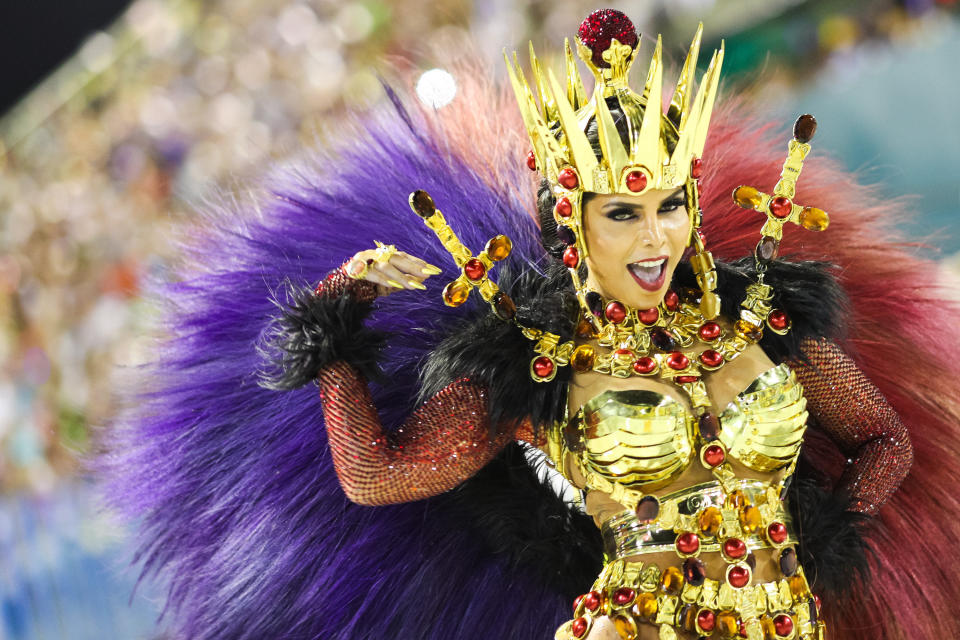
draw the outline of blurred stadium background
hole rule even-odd
[[[383,99],[377,76],[402,66],[416,74],[450,62],[440,53],[469,38],[497,66],[502,46],[519,48],[532,38],[540,51],[558,45],[598,3],[578,0],[300,0],[159,0],[68,2],[17,0],[0,9],[5,86],[0,101],[0,640],[151,638],[163,595],[143,588],[131,599],[135,578],[123,533],[101,509],[79,460],[88,448],[90,430],[110,420],[113,385],[123,378],[114,365],[138,363],[150,311],[137,296],[144,276],[163,272],[173,254],[171,230],[191,219],[192,206],[214,185],[242,190],[244,177],[318,139],[345,114]],[[726,87],[758,101],[787,125],[802,112],[813,112],[821,123],[816,153],[829,151],[892,197],[913,193],[915,216],[902,222],[925,244],[917,250],[935,253],[951,278],[960,270],[960,188],[954,174],[960,163],[960,129],[956,114],[960,88],[954,63],[960,58],[960,7],[952,0],[649,0],[605,3],[628,13],[643,33],[662,32],[678,58],[701,18],[709,39],[727,38]],[[424,100],[451,88],[428,78],[422,85]]]

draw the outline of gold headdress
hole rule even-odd
[[[566,86],[564,90],[550,69],[544,70],[530,45],[531,68],[539,96],[539,105],[514,55],[512,61],[505,55],[508,71],[533,148],[528,158],[528,166],[541,172],[551,185],[557,201],[554,214],[558,227],[558,237],[566,246],[562,260],[569,269],[582,306],[589,308],[585,298],[587,291],[576,270],[589,253],[582,236],[582,192],[639,194],[649,189],[666,189],[685,185],[693,219],[691,242],[699,251],[694,266],[704,292],[703,313],[712,318],[719,310],[719,299],[712,293],[715,283],[712,261],[695,232],[700,223],[697,180],[702,170],[700,158],[706,138],[724,54],[722,45],[714,54],[694,98],[693,87],[703,25],[697,30],[666,114],[662,109],[662,46],[659,36],[641,96],[630,90],[628,77],[640,41],[630,20],[617,10],[599,10],[590,15],[578,30],[577,51],[595,77],[595,88],[588,99],[568,40],[566,44]],[[626,121],[628,144],[623,144],[607,103],[611,97],[618,101]],[[598,158],[584,132],[590,120],[596,120],[602,158]]]

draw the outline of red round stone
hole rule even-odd
[[[703,163],[701,158],[694,158],[691,163],[690,176],[695,179],[699,179],[702,175]]]
[[[564,250],[562,257],[563,263],[569,268],[576,268],[579,263],[579,253],[576,247],[570,246]]]
[[[769,208],[770,212],[776,217],[782,219],[786,218],[790,215],[792,208],[792,202],[786,197],[779,196],[774,198],[770,201]]]
[[[699,538],[696,533],[687,532],[678,536],[676,540],[676,547],[679,553],[684,554],[693,554],[697,552],[700,545]]]
[[[712,467],[715,467],[723,463],[725,459],[725,454],[724,449],[720,446],[715,444],[707,447],[703,456],[705,462]]]
[[[722,331],[719,324],[713,321],[704,323],[698,330],[698,333],[701,339],[706,342],[711,342],[719,337]]]
[[[792,634],[794,627],[793,619],[788,615],[784,614],[780,614],[775,617],[773,621],[776,634],[780,637],[787,637]]]
[[[700,629],[708,633],[714,629],[716,620],[714,612],[709,609],[701,609],[697,617],[697,623]]]
[[[613,301],[608,303],[605,309],[604,314],[607,320],[615,324],[619,324],[625,320],[627,313],[625,306],[618,301]]]
[[[767,319],[771,327],[777,330],[786,330],[790,323],[789,316],[783,310],[777,309],[773,309],[769,314]]]
[[[709,349],[701,353],[699,359],[705,365],[709,367],[718,367],[723,363],[724,359],[721,353],[715,350]]]
[[[558,215],[565,218],[572,216],[572,205],[569,199],[565,197],[558,200],[555,206],[555,210]]]
[[[625,178],[625,182],[628,189],[633,192],[641,192],[646,188],[648,180],[646,175],[640,171],[630,171]]]
[[[578,177],[575,171],[569,167],[561,171],[558,176],[558,181],[561,186],[571,190],[576,188],[579,183]]]
[[[573,603],[573,612],[575,616],[577,614],[576,613],[581,603],[584,599],[585,598],[585,594],[584,594],[577,596]]]
[[[699,376],[691,376],[676,376],[675,381],[679,384],[693,383],[699,381]]]
[[[536,375],[541,378],[547,378],[552,374],[555,365],[552,359],[547,356],[540,356],[533,361],[533,370]]]
[[[643,324],[652,325],[656,323],[660,316],[659,308],[654,307],[653,308],[641,311],[638,314],[639,319]]]
[[[584,595],[584,604],[586,609],[592,612],[597,610],[601,603],[601,596],[599,592],[595,591],[592,591]]]
[[[723,542],[723,551],[726,556],[735,559],[743,558],[747,552],[747,547],[744,541],[738,538],[730,538]]]
[[[633,365],[634,371],[640,374],[648,374],[655,370],[657,366],[656,362],[653,358],[645,356],[637,359]]]
[[[536,171],[536,158],[534,152],[531,150],[527,155],[526,159],[526,163],[528,167],[531,171]]]
[[[615,354],[621,356],[632,356],[633,352],[629,349],[623,348],[615,350]]]
[[[781,544],[787,540],[788,534],[785,524],[781,522],[774,522],[769,525],[767,531],[769,539],[775,544]]]
[[[750,580],[750,572],[747,568],[739,566],[734,566],[728,571],[727,578],[729,584],[735,588],[741,588],[747,585]]]
[[[571,627],[571,631],[575,637],[580,638],[586,634],[588,626],[588,622],[586,618],[582,617],[579,617],[572,622]]]
[[[685,369],[689,364],[689,358],[681,352],[675,351],[668,356],[666,360],[667,365],[672,369],[679,371]]]
[[[468,278],[475,281],[482,279],[486,272],[486,268],[480,260],[476,258],[472,258],[464,264],[464,272]]]
[[[636,597],[636,592],[634,589],[627,587],[621,587],[614,592],[613,599],[614,603],[619,606],[623,606],[632,603]]]
[[[667,291],[664,297],[664,306],[670,311],[675,311],[679,308],[680,302],[679,296],[676,292],[671,289]]]

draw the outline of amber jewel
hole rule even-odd
[[[803,575],[798,573],[788,578],[788,584],[791,592],[795,599],[804,599],[809,597],[810,595],[807,582]]]
[[[500,234],[489,240],[485,248],[486,253],[492,261],[500,261],[509,256],[512,250],[512,242],[507,236]]]
[[[688,632],[696,632],[697,608],[694,604],[686,604],[681,610],[679,618],[681,627]]]
[[[516,314],[516,306],[512,299],[509,295],[501,291],[497,293],[493,300],[493,303],[497,316],[504,320],[508,321],[514,318]]]
[[[736,322],[734,326],[735,332],[743,338],[752,341],[759,341],[762,336],[762,327],[754,325],[741,319]]]
[[[749,498],[741,490],[737,489],[728,494],[725,500],[725,503],[727,507],[739,509],[740,508],[751,504]]]
[[[654,594],[646,592],[642,592],[638,596],[635,604],[633,608],[634,613],[639,617],[647,619],[652,619],[656,616],[658,609],[658,601]]]
[[[829,217],[827,213],[821,209],[813,207],[805,207],[801,212],[799,218],[800,224],[806,229],[813,231],[824,231],[829,225]]]
[[[739,632],[739,622],[736,614],[731,611],[721,611],[716,617],[716,626],[719,630],[722,637],[731,638]]]
[[[470,286],[459,280],[455,280],[447,285],[444,290],[442,295],[446,305],[455,307],[459,306],[465,302],[468,298],[470,290]]]
[[[679,595],[683,587],[684,582],[684,578],[680,569],[675,566],[669,566],[664,571],[661,577],[660,585],[662,590],[669,595]]]
[[[776,640],[776,630],[772,618],[767,615],[763,615],[760,619],[761,627],[763,631],[764,640]]]
[[[746,533],[753,533],[757,531],[762,524],[762,516],[759,508],[748,504],[740,509],[739,518],[741,526]]]
[[[704,509],[700,514],[698,518],[698,524],[701,534],[708,537],[716,535],[722,523],[722,514],[718,508],[712,506]]]
[[[733,193],[733,200],[741,207],[749,209],[756,209],[762,204],[762,196],[758,190],[753,187],[747,186],[738,186]]]
[[[627,616],[618,615],[614,617],[614,624],[619,636],[624,640],[634,640],[637,636],[638,630],[636,622],[631,617]]]
[[[574,351],[571,357],[570,362],[575,371],[580,372],[586,372],[593,368],[596,358],[595,348],[590,345],[584,344],[577,347]]]

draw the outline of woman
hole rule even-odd
[[[588,106],[574,81],[565,105],[554,83],[555,106],[538,114],[517,75],[514,82],[534,148],[527,164],[542,171],[539,235],[519,213],[524,180],[456,140],[511,140],[509,119],[455,112],[424,122],[398,106],[399,117],[374,123],[369,143],[344,152],[329,173],[320,159],[315,179],[281,188],[268,216],[217,236],[243,264],[209,268],[165,294],[179,305],[157,392],[130,415],[115,467],[124,486],[117,494],[126,511],[143,515],[145,568],[169,573],[176,631],[192,637],[545,637],[560,620],[557,601],[585,590],[600,568],[598,530],[534,480],[512,440],[542,446],[568,481],[585,490],[585,510],[603,528],[608,563],[557,637],[679,637],[714,634],[811,638],[821,632],[806,576],[824,593],[864,561],[856,527],[888,498],[911,465],[910,441],[890,404],[831,340],[862,321],[845,317],[843,293],[821,264],[780,262],[767,240],[750,259],[715,266],[699,232],[701,191],[708,221],[726,179],[748,185],[746,172],[778,166],[766,144],[728,114],[713,139],[729,157],[714,174],[705,133],[720,63],[713,64],[699,96],[674,97],[675,110],[653,120],[624,84],[637,43],[631,24],[617,11],[592,14],[579,33],[602,89],[585,133],[567,109]],[[254,387],[248,341],[269,314],[257,286],[304,274],[375,234],[417,247],[406,254],[387,246],[357,253],[318,286],[281,296],[281,314],[260,337],[262,384],[287,389],[318,379],[333,466],[348,498],[366,505],[406,504],[370,510],[346,505],[332,489],[316,407],[309,395],[265,392]],[[807,411],[849,458],[838,492],[826,499],[813,483],[793,481],[793,503],[808,511],[794,524],[779,499],[796,463]],[[431,200],[421,191],[411,204],[454,252],[461,274],[444,295],[461,308],[438,309],[428,298],[442,253],[412,217],[397,221],[394,203],[413,186],[435,194],[468,247],[510,229],[512,257],[501,239],[473,261],[443,228]],[[823,614],[846,638],[863,621],[825,601]],[[908,521],[923,528],[956,505],[947,495]],[[737,426],[777,412],[758,428],[775,439],[765,451]],[[950,415],[921,405],[916,416],[952,428]],[[719,220],[716,235],[741,247],[738,226]],[[494,312],[465,303],[462,295],[476,285]],[[751,157],[735,154],[729,137],[751,142]],[[764,237],[777,239],[769,197]],[[856,273],[858,262],[840,249],[837,262]],[[918,567],[937,542],[919,540]],[[813,132],[808,120],[794,136],[802,146]],[[370,330],[362,324],[376,298],[379,308]],[[794,549],[797,534],[806,548],[801,570]],[[383,355],[379,328],[394,333]],[[423,402],[413,411],[408,398],[418,389]],[[544,263],[536,237],[556,260]],[[487,275],[501,258],[496,287]],[[916,451],[926,455],[930,440],[921,436]],[[853,589],[856,606],[873,596]],[[428,287],[416,296],[384,294]],[[651,429],[667,440],[643,441]],[[882,576],[874,592],[890,595]]]

